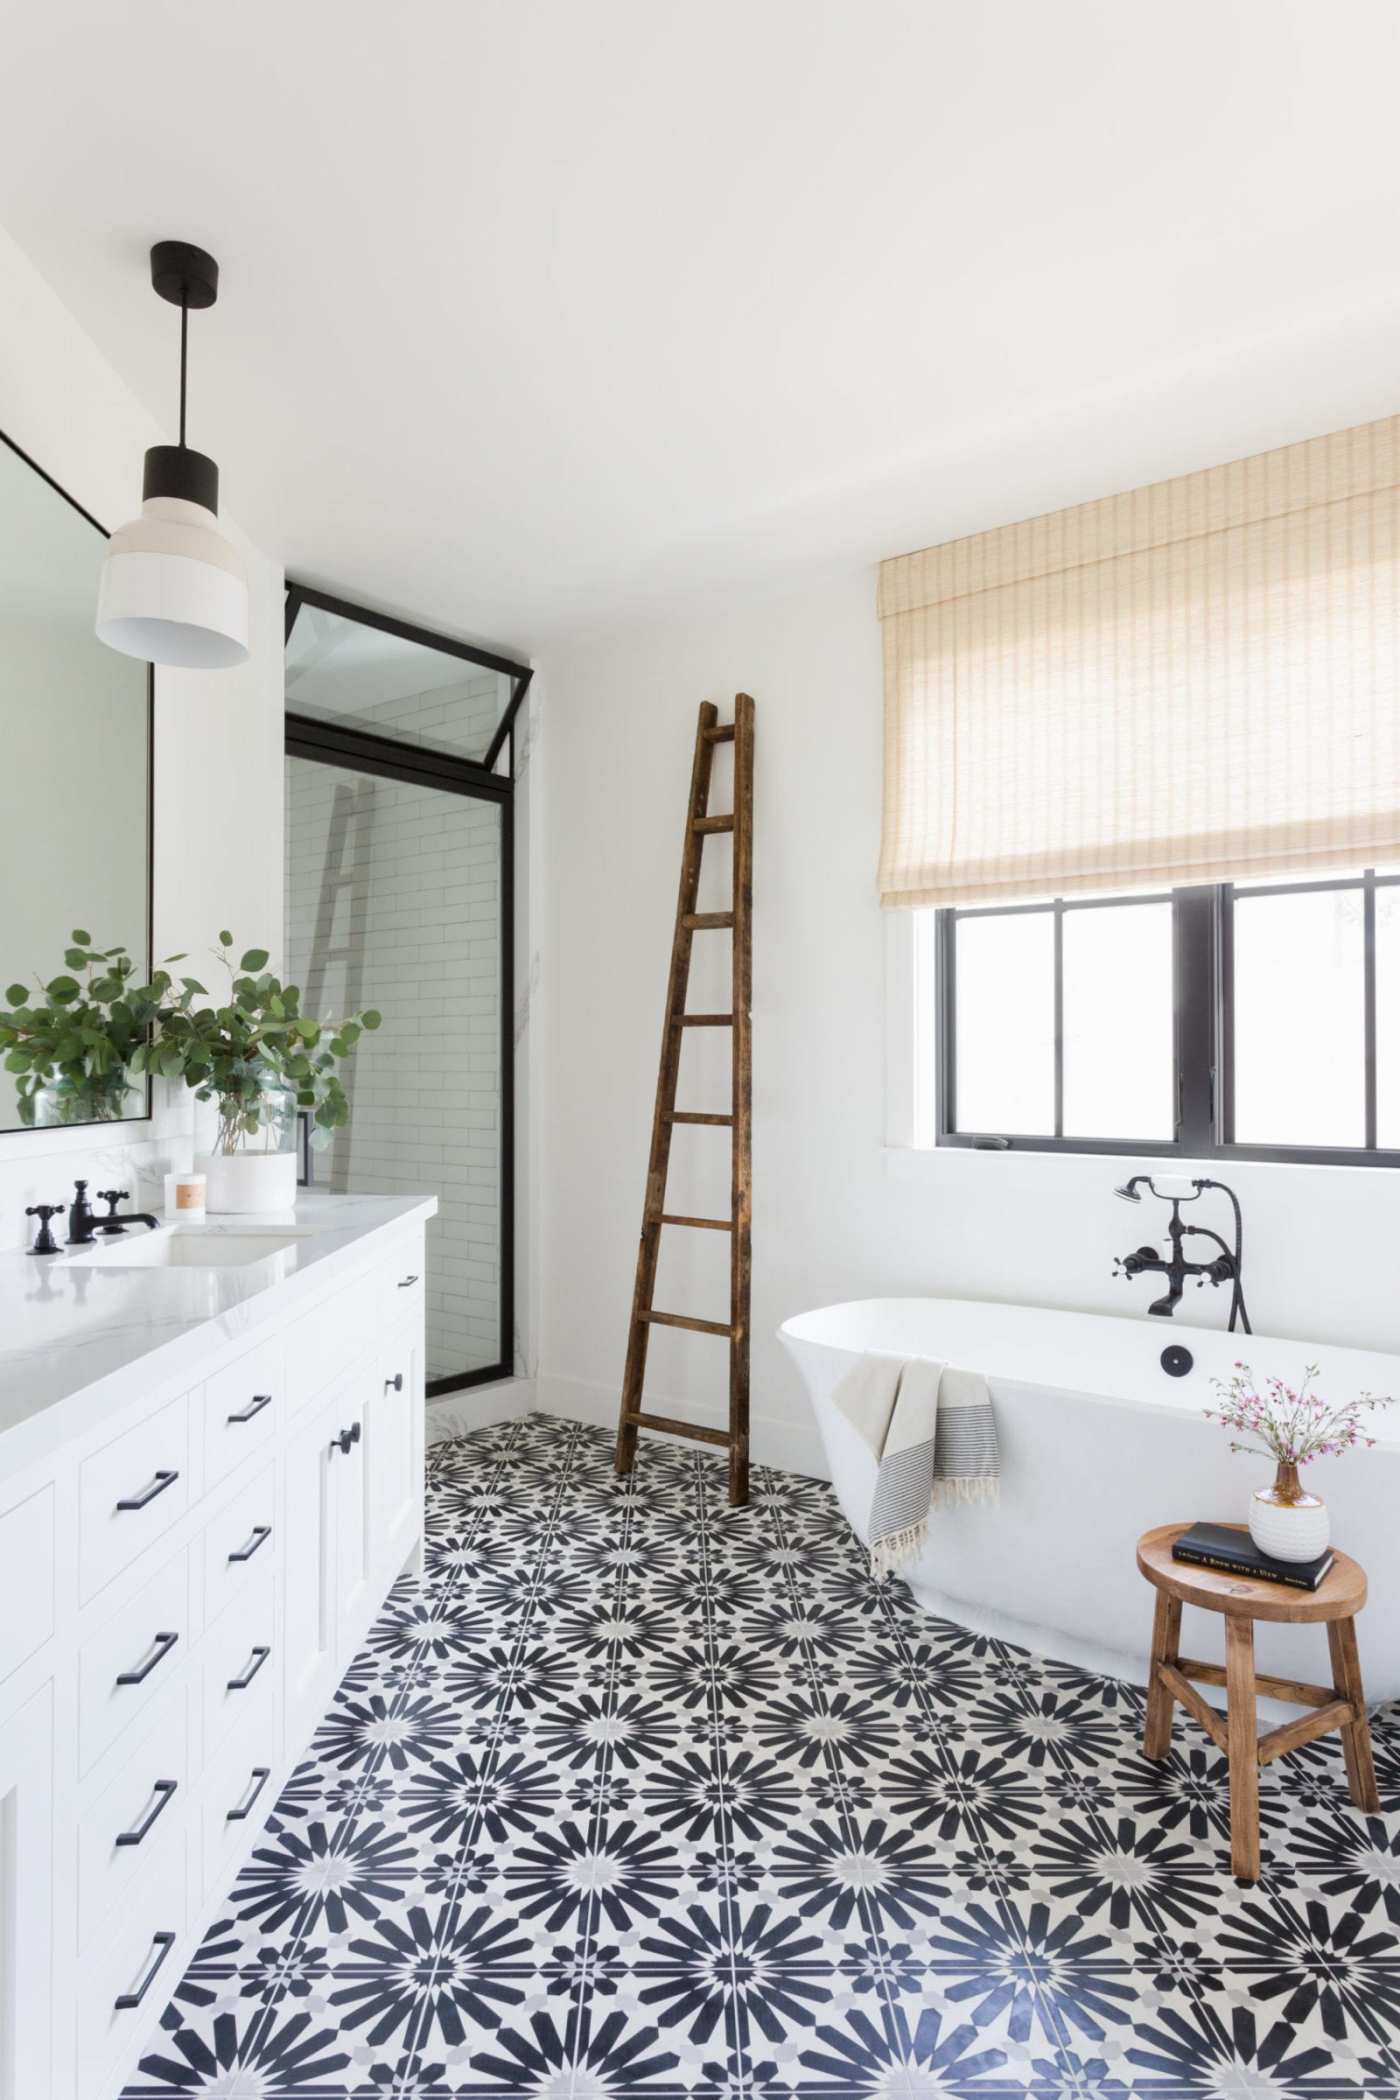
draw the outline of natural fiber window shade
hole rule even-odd
[[[880,889],[886,907],[984,903],[1055,894],[1168,886],[1400,860],[1400,416],[883,563],[879,602],[885,643],[885,794]]]

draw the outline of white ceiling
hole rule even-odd
[[[770,587],[827,564],[856,562],[1400,408],[1400,157],[1394,149],[1400,10],[1380,0],[961,0],[250,0],[194,7],[185,0],[8,0],[0,93],[0,218],[147,404],[172,416],[176,322],[149,290],[144,253],[153,237],[180,236],[212,247],[225,269],[220,305],[194,321],[190,439],[220,459],[228,507],[297,577],[513,651],[715,586]]]

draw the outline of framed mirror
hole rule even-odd
[[[31,1007],[53,1003],[71,1009],[75,1025],[63,1071],[44,1084],[0,1055],[0,1132],[146,1118],[150,1109],[148,1080],[132,1080],[123,1068],[83,1069],[84,1008],[113,983],[100,957],[123,948],[135,964],[134,984],[146,981],[151,965],[152,670],[108,648],[95,638],[94,612],[105,534],[101,526],[12,441],[0,433],[0,1005],[13,1011],[12,991],[25,987]],[[89,937],[75,949],[74,930]]]

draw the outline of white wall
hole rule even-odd
[[[1156,1231],[1156,1220],[1113,1199],[1120,1163],[1102,1159],[950,1151],[914,1155],[885,1148],[884,925],[874,897],[881,789],[881,670],[873,572],[861,568],[781,599],[708,602],[648,626],[581,636],[551,648],[541,667],[547,760],[540,1153],[544,1169],[539,1404],[612,1422],[623,1365],[696,706],[747,688],[757,699],[754,962],[753,1401],[756,1455],[816,1471],[822,1465],[796,1374],[774,1336],[780,1321],[799,1309],[865,1294],[941,1292],[1145,1316],[1147,1286],[1111,1280],[1111,1259]],[[1241,1166],[1224,1171],[1245,1206],[1247,1296],[1257,1330],[1400,1350],[1400,1177],[1379,1170]],[[648,1396],[669,1411],[722,1420],[726,1349],[722,1341],[662,1332],[652,1338]],[[660,1305],[723,1318],[728,1302],[722,1236],[672,1231],[664,1235]],[[678,1130],[668,1206],[684,1212],[727,1207],[727,1132]],[[682,1105],[722,1107],[728,1038],[686,1048]],[[710,978],[696,982],[695,1008],[722,1008],[727,935],[696,936]],[[1190,1319],[1223,1325],[1226,1298],[1208,1291],[1187,1301]],[[722,904],[724,866],[702,904]]]
[[[154,910],[156,957],[184,949],[200,955],[224,925],[245,945],[261,944],[280,955],[282,904],[282,573],[224,519],[248,559],[252,594],[252,654],[246,666],[218,673],[160,671],[156,678]],[[139,507],[142,452],[170,435],[147,415],[9,236],[0,231],[0,427],[110,530]],[[0,1135],[0,1248],[21,1244],[28,1236],[24,1205],[66,1196],[74,1174],[121,1179],[144,1168],[143,1196],[167,1162],[188,1163],[188,1104],[177,1099],[157,1126],[131,1125],[112,1142],[80,1132]],[[237,500],[237,462],[224,461],[224,481]],[[54,852],[62,851],[61,827],[55,826]]]

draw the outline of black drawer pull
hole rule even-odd
[[[115,1505],[117,1511],[122,1512],[142,1510],[179,1478],[178,1470],[162,1470],[157,1471],[151,1483],[136,1496],[122,1498]]]
[[[348,1456],[353,1445],[359,1443],[362,1435],[361,1424],[357,1419],[348,1429],[344,1429],[336,1436],[331,1439],[330,1446],[332,1455],[337,1448],[344,1454]]]
[[[154,1638],[153,1651],[144,1663],[137,1669],[120,1673],[115,1681],[118,1686],[136,1685],[144,1681],[161,1661],[171,1652],[179,1637],[176,1632],[159,1632]]]
[[[249,1542],[245,1547],[230,1552],[227,1556],[229,1563],[243,1563],[249,1561],[271,1535],[271,1525],[257,1525],[253,1529]]]
[[[154,1785],[153,1790],[157,1798],[141,1822],[130,1830],[118,1834],[115,1840],[116,1847],[126,1847],[139,1845],[154,1825],[177,1790],[177,1781],[158,1780]]]
[[[258,1645],[252,1649],[249,1665],[242,1676],[227,1681],[227,1691],[240,1691],[249,1687],[271,1653],[270,1646]]]
[[[245,1790],[245,1796],[239,1804],[227,1812],[226,1820],[243,1820],[249,1815],[270,1775],[270,1767],[254,1767],[250,1776],[250,1790]]]
[[[152,1944],[152,1958],[141,1981],[134,1991],[119,1995],[114,2002],[114,2009],[124,2011],[139,2007],[175,1941],[175,1934],[171,1932],[160,1932],[155,1935]]]
[[[411,1274],[398,1283],[398,1288],[409,1288],[419,1280],[416,1274]]]
[[[392,1390],[400,1394],[403,1389],[403,1375],[400,1371],[391,1378],[385,1380],[385,1390]]]
[[[226,1418],[229,1425],[247,1423],[271,1403],[273,1395],[269,1393],[254,1395],[246,1407],[241,1411],[231,1414]]]

